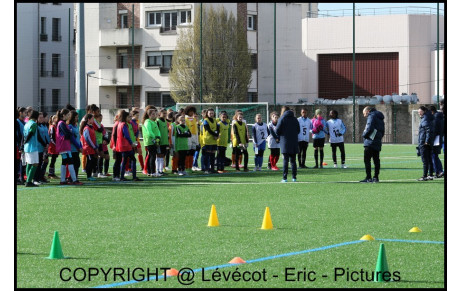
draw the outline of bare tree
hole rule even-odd
[[[212,8],[208,9],[203,9],[202,54],[202,78],[203,102],[242,102],[246,100],[248,88],[251,81],[251,57],[248,47],[245,27],[243,19],[236,19],[231,12],[229,13],[222,7],[217,11]],[[200,15],[198,14],[192,27],[181,30],[173,57],[170,74],[171,94],[173,99],[177,102],[200,102]]]

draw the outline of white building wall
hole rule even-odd
[[[18,80],[29,80],[26,82],[21,82],[17,89],[17,98],[18,106],[31,106],[37,109],[41,106],[45,106],[46,111],[52,104],[52,89],[60,89],[60,98],[57,105],[64,107],[69,101],[69,91],[70,93],[70,104],[74,103],[75,70],[74,57],[73,32],[73,3],[60,3],[58,6],[51,3],[42,4],[32,3],[18,3],[17,31],[18,66],[16,72]],[[60,54],[60,62],[58,71],[64,74],[59,77],[52,77],[50,73],[52,70],[52,54]],[[53,41],[52,37],[53,33],[52,26],[53,22],[53,18],[60,18],[60,29],[59,34],[61,41]],[[41,30],[41,17],[46,17],[46,27],[47,41],[39,41],[39,37]],[[46,53],[45,64],[45,70],[50,74],[45,77],[40,77],[40,59],[41,53]],[[40,93],[42,88],[46,90],[44,104],[41,104]],[[70,10],[70,60],[69,57],[69,8]],[[69,59],[70,61],[70,71],[69,68]]]
[[[16,19],[17,31],[17,57],[16,78],[18,81],[18,85],[16,88],[16,94],[17,106],[25,107],[30,106],[36,107],[38,104],[38,52],[38,31],[37,24],[39,20],[38,13],[38,4],[22,3],[17,3],[17,15]]]
[[[276,14],[276,103],[296,102],[301,98],[302,80],[302,67],[299,63],[303,57],[301,49],[301,40],[302,36],[301,29],[301,8],[300,4],[277,3]],[[275,41],[274,30],[274,4],[262,3],[258,3],[258,53],[259,57],[258,76],[258,92],[259,102],[274,102],[274,81],[275,77],[274,70],[274,45]]]
[[[355,16],[355,53],[362,53],[397,52],[399,56],[399,93],[417,93],[421,103],[428,102],[431,95],[431,59],[430,54],[434,40],[432,18],[436,19],[436,15],[379,15],[377,16]],[[307,18],[302,20],[303,33],[302,48],[307,59],[306,77],[302,91],[306,93],[310,102],[318,97],[318,71],[317,58],[318,54],[353,53],[353,17],[328,17],[326,18]],[[442,26],[440,35],[444,34]],[[443,24],[443,18],[439,21]]]

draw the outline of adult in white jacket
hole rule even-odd
[[[330,119],[326,122],[326,126],[325,130],[329,137],[329,141],[331,145],[332,151],[332,156],[334,164],[334,168],[337,168],[337,161],[336,152],[337,146],[340,150],[341,154],[341,168],[347,168],[345,161],[344,136],[346,131],[346,127],[342,121],[342,120],[338,118],[338,112],[335,110],[330,110],[329,115]]]
[[[298,153],[299,168],[309,168],[305,165],[306,159],[306,154],[309,143],[310,137],[310,131],[312,128],[312,124],[311,120],[307,117],[307,109],[302,107],[301,111],[301,115],[298,119],[299,124],[300,128],[300,132],[298,135],[299,155]]]

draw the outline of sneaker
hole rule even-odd
[[[86,179],[89,181],[97,181],[97,179],[93,177],[90,177]]]
[[[296,181],[295,177],[293,180],[292,178],[292,182],[296,182]]]
[[[137,177],[132,179],[134,180],[132,181],[143,181],[143,180]]]
[[[150,175],[145,168],[143,171],[143,174],[147,175],[151,176]]]
[[[125,176],[132,176],[132,173],[130,172],[125,172]]]
[[[271,170],[272,169],[271,164],[268,164],[267,169]]]
[[[374,183],[378,183],[379,181],[380,180],[376,177],[374,177],[372,181]]]
[[[217,171],[219,174],[223,174],[225,172],[223,170],[219,170]]]
[[[179,177],[180,176],[184,176],[185,175],[184,172],[180,171],[181,172],[178,172]]]
[[[444,172],[441,172],[435,176],[438,178],[440,178],[444,177]]]
[[[238,166],[241,168],[244,166],[241,164]]]
[[[334,168],[337,168],[337,165],[338,164],[334,163]],[[343,166],[342,165],[342,167],[343,167]]]
[[[234,164],[232,164],[231,167],[234,168],[237,166]]]
[[[64,181],[65,182],[60,182],[60,185],[68,185],[68,182]]]
[[[26,187],[38,187],[38,185],[31,182],[26,182],[25,188]]]
[[[120,181],[120,178],[116,177],[112,179],[112,181],[116,181],[116,182]]]
[[[427,176],[427,180],[433,180],[433,176]]]
[[[342,164],[342,166],[340,167],[345,168],[349,168],[345,165],[347,164]]]
[[[287,181],[288,180],[285,179],[281,180],[281,183],[287,183]]]
[[[58,179],[58,177],[54,174],[49,174],[48,177],[50,179]]]
[[[83,185],[83,183],[77,180],[78,181],[73,182],[72,185]]]
[[[119,181],[124,182],[129,181],[125,178],[120,178]]]
[[[210,172],[208,171],[204,171],[204,174],[210,174]]]
[[[372,183],[373,180],[371,179],[366,179],[368,178],[364,179],[358,182],[363,183]]]
[[[42,183],[38,181],[34,181],[33,184],[39,186],[42,184]]]
[[[262,171],[262,167],[258,167],[257,171]]]
[[[97,178],[98,176],[98,174],[96,173],[92,173],[92,177]]]
[[[18,179],[16,182],[17,185],[24,185],[25,183],[25,182]]]
[[[107,177],[110,177],[112,175],[108,173],[103,174]]]
[[[169,167],[165,167],[164,170],[166,171],[170,171],[170,168]]]
[[[106,178],[107,176],[101,173],[99,173],[97,177],[100,178]]]
[[[86,171],[83,167],[82,169],[82,173],[86,173]]]
[[[277,171],[280,169],[275,165],[276,166],[272,166],[272,170]]]
[[[427,181],[427,177],[422,177],[417,180],[418,181]]]

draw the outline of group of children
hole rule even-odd
[[[139,110],[135,108],[129,112],[120,109],[115,117],[113,129],[110,136],[102,124],[102,116],[98,107],[93,104],[86,108],[87,113],[78,125],[78,114],[73,107],[69,105],[50,117],[44,112],[38,112],[30,108],[18,108],[16,122],[17,182],[28,187],[36,187],[49,181],[45,178],[46,169],[49,163],[48,178],[57,179],[55,172],[55,165],[58,155],[62,157],[60,184],[83,185],[78,179],[78,172],[81,166],[89,181],[111,176],[108,172],[110,159],[108,147],[112,149],[114,162],[112,174],[114,181],[127,181],[126,177],[132,175],[134,181],[142,181],[137,177],[136,154],[144,175],[157,177],[165,175],[165,170],[181,176],[187,175],[186,170],[201,171],[206,174],[215,173],[225,173],[225,167],[230,165],[237,171],[248,171],[248,154],[249,134],[248,125],[241,110],[237,110],[231,120],[224,110],[217,116],[213,108],[202,110],[200,121],[195,106],[189,106],[178,112],[146,106],[142,120],[139,120]],[[329,113],[330,119],[326,122],[322,116],[321,110],[316,110],[314,118],[310,120],[307,116],[307,109],[302,109],[299,119],[300,131],[298,136],[299,150],[298,159],[300,168],[308,168],[305,164],[308,145],[312,134],[316,168],[323,168],[325,134],[330,137],[334,167],[337,167],[336,148],[340,148],[342,168],[346,168],[343,136],[347,129],[338,117],[337,111],[333,110]],[[257,114],[252,129],[255,171],[262,170],[264,151],[269,148],[268,169],[279,170],[277,165],[280,155],[280,140],[274,131],[280,117],[277,112],[271,112],[269,125],[263,122],[261,114]],[[232,147],[232,160],[226,157],[228,142]],[[144,160],[140,140],[141,136],[146,154]],[[201,168],[198,167],[199,152],[201,151]]]

